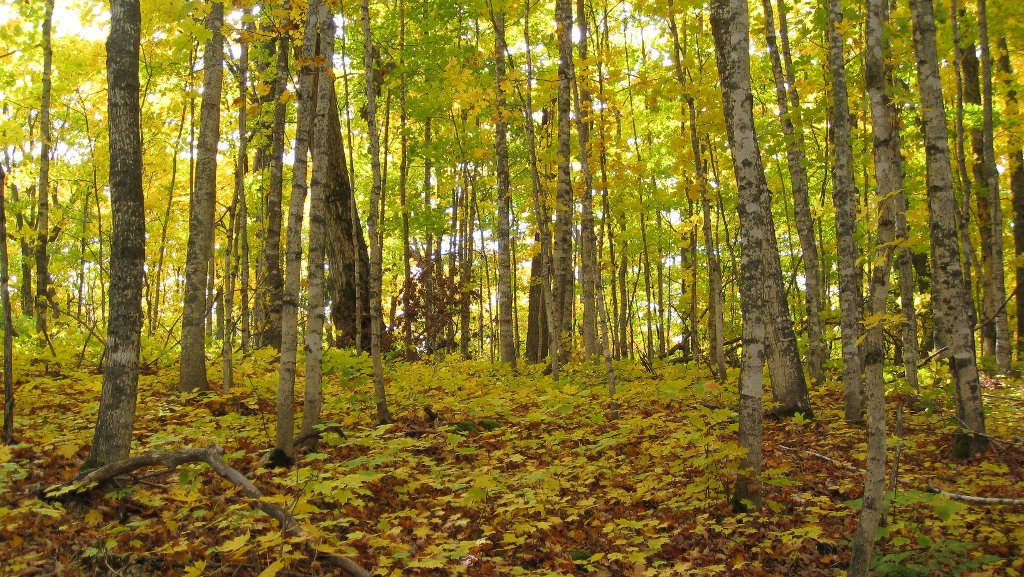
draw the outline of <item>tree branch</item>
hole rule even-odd
[[[278,505],[263,499],[264,495],[246,476],[223,460],[224,448],[212,444],[205,448],[190,448],[167,452],[149,452],[86,472],[75,479],[51,487],[44,492],[44,497],[52,499],[68,493],[80,493],[95,484],[102,483],[142,468],[158,465],[162,465],[168,470],[173,470],[184,463],[197,462],[205,463],[219,475],[241,489],[242,494],[253,500],[253,505],[277,521],[284,532],[292,536],[305,538],[309,537],[291,513]],[[370,573],[360,565],[349,558],[315,552],[320,559],[342,570],[350,577],[370,577]],[[307,541],[304,545],[312,551]]]

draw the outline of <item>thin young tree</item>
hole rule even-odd
[[[832,85],[831,133],[834,157],[832,194],[836,215],[836,238],[839,281],[840,321],[843,365],[842,374],[845,403],[845,419],[849,422],[863,422],[864,398],[862,375],[862,360],[859,342],[862,334],[863,306],[863,272],[859,263],[859,252],[856,228],[858,192],[853,174],[853,150],[851,142],[851,128],[845,66],[844,39],[840,31],[843,21],[842,0],[828,0],[829,67]]]
[[[106,45],[111,208],[113,212],[113,225],[111,241],[109,307],[111,322],[107,328],[106,355],[99,409],[90,452],[83,466],[84,471],[128,458],[136,406],[142,320],[142,293],[145,257],[145,216],[142,186],[142,155],[139,96],[139,62],[141,18],[139,0],[111,0],[110,30]]]
[[[307,287],[308,306],[305,342],[305,377],[304,400],[301,433],[310,448],[317,447],[316,427],[320,424],[320,415],[323,403],[322,376],[323,334],[325,319],[325,290],[326,198],[331,166],[327,158],[329,151],[329,132],[333,127],[329,117],[336,102],[331,85],[334,81],[332,66],[335,25],[329,9],[324,3],[318,7],[319,45],[318,61],[323,63],[318,73],[318,83],[311,149],[313,160],[313,167],[310,185],[310,203]]]
[[[41,143],[38,196],[36,222],[36,238],[34,243],[36,267],[36,292],[35,296],[36,330],[48,341],[48,316],[50,299],[49,256],[49,227],[50,163],[53,146],[53,138],[51,116],[52,70],[52,19],[54,7],[54,0],[46,0],[44,10],[44,19],[42,28],[43,58],[42,97],[40,107]]]
[[[204,75],[200,119],[199,139],[197,148],[194,189],[190,199],[188,239],[185,272],[185,289],[182,321],[180,366],[178,391],[208,390],[205,344],[205,330],[208,307],[207,289],[212,255],[216,195],[217,159],[220,131],[220,104],[223,81],[223,2],[213,2],[204,24],[211,35],[205,45],[203,61]]]
[[[13,368],[13,326],[9,288],[9,262],[7,244],[6,195],[6,173],[3,166],[0,166],[0,305],[2,305],[3,323],[3,368],[4,400],[2,432],[0,432],[0,442],[7,444],[14,444],[14,395],[12,374]]]
[[[572,323],[572,304],[574,300],[574,279],[572,263],[573,259],[572,242],[574,204],[570,169],[571,135],[572,34],[572,0],[555,0],[555,14],[559,52],[558,77],[558,88],[556,102],[558,159],[553,251],[554,257],[553,302],[547,304],[554,313],[555,324],[558,329],[559,350],[563,359],[567,359],[570,346],[569,336]]]
[[[1013,234],[1016,262],[1021,264],[1024,253],[1024,153],[1020,136],[1011,131],[1008,145],[1011,197],[1013,212]],[[1008,43],[1006,36],[1001,36],[998,41],[999,54],[998,65],[1005,88],[1005,99],[1004,112],[1005,116],[1015,120],[1019,119],[1019,106],[1016,85],[1013,80],[1013,74]],[[1017,359],[1021,359],[1024,352],[1024,292],[1024,266],[1014,265],[1016,289],[1015,293],[1016,309],[1016,339]]]
[[[771,0],[761,0],[765,16],[766,39],[775,84],[778,113],[786,143],[787,166],[790,176],[796,226],[801,248],[805,286],[805,304],[807,312],[806,330],[808,341],[808,370],[813,384],[820,385],[824,380],[825,351],[823,342],[821,281],[820,262],[809,198],[809,184],[806,166],[806,148],[803,129],[796,121],[800,116],[801,103],[797,86],[793,80],[788,47],[788,30],[786,24],[786,5],[784,0],[778,0],[783,49],[788,62],[785,72],[776,37]]]
[[[988,219],[990,228],[991,244],[991,275],[992,311],[986,311],[986,316],[991,314],[994,327],[996,364],[1000,372],[1007,373],[1011,370],[1011,346],[1009,332],[1007,310],[1005,304],[1006,296],[1004,262],[1003,220],[999,187],[999,175],[996,164],[994,145],[993,78],[993,61],[989,38],[986,0],[977,0],[978,36],[981,61],[983,124],[983,141],[982,168],[989,205]]]
[[[930,239],[932,263],[932,299],[937,333],[944,335],[942,356],[948,360],[954,385],[957,408],[957,429],[954,445],[954,456],[969,457],[983,452],[988,446],[977,366],[975,344],[969,316],[963,313],[972,305],[962,275],[956,218],[957,206],[953,188],[941,79],[939,75],[934,10],[931,0],[911,0],[913,32],[927,168],[926,183],[928,195]]]
[[[507,50],[505,32],[505,21],[506,15],[503,9],[496,10],[492,6],[491,14],[495,37],[495,106],[496,110],[495,135],[495,148],[498,212],[497,229],[498,257],[497,284],[499,348],[501,361],[515,367],[517,352],[513,320],[513,284],[514,272],[510,256],[510,223],[511,203],[506,116],[508,113],[505,95],[506,71],[505,61]]]
[[[316,77],[313,69],[316,47],[319,2],[314,0],[309,3],[303,42],[301,59],[298,63],[299,71],[298,104],[291,193],[287,226],[285,271],[282,307],[281,350],[276,403],[276,423],[275,446],[271,463],[278,465],[291,465],[294,436],[294,391],[298,338],[298,312],[302,253],[302,226],[307,189],[309,141],[312,133],[316,102]]]
[[[881,262],[877,259],[871,275],[868,318],[873,320],[866,326],[863,347],[865,400],[867,416],[868,451],[863,504],[860,523],[853,542],[853,551],[849,571],[851,576],[866,577],[870,568],[873,544],[882,513],[885,478],[886,446],[885,384],[883,372],[885,357],[884,316],[888,294],[894,251],[903,249],[895,245],[901,234],[896,213],[904,210],[905,202],[903,197],[904,171],[897,111],[888,90],[892,74],[886,63],[887,47],[884,37],[884,29],[889,16],[888,0],[868,0],[865,39],[865,73],[872,117],[874,168],[876,188],[874,197],[878,200],[877,249],[882,252]]]
[[[381,301],[382,279],[382,251],[379,225],[382,188],[382,174],[380,160],[380,146],[377,122],[377,100],[378,92],[376,72],[374,68],[374,56],[375,48],[371,34],[369,0],[362,0],[362,30],[364,37],[364,70],[366,97],[366,119],[368,127],[368,148],[370,156],[372,179],[370,199],[370,209],[367,221],[367,226],[370,243],[369,305],[371,317],[371,354],[373,370],[378,423],[385,424],[393,422],[387,404],[382,356],[382,334]]]

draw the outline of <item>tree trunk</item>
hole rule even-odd
[[[977,0],[979,42],[981,55],[983,116],[983,147],[982,164],[986,193],[989,200],[989,220],[991,243],[990,247],[992,308],[991,317],[986,312],[986,322],[991,318],[994,326],[996,366],[1001,373],[1009,373],[1011,369],[1011,348],[1006,308],[1004,304],[1006,294],[1004,264],[1003,220],[999,187],[999,176],[996,165],[994,147],[993,94],[993,76],[992,59],[989,39],[986,0]]]
[[[766,23],[766,34],[768,50],[771,59],[779,116],[787,146],[787,165],[791,181],[795,221],[803,258],[807,317],[806,326],[808,341],[808,369],[813,384],[820,385],[824,380],[825,351],[822,336],[822,300],[820,262],[814,231],[814,224],[810,209],[808,177],[805,166],[806,158],[803,129],[793,120],[799,118],[801,106],[798,92],[790,70],[785,74],[776,42],[772,9],[770,0],[762,0]],[[787,69],[792,67],[788,55],[788,28],[783,24],[782,33],[787,55]],[[779,0],[780,22],[785,22],[785,4],[783,0]],[[787,102],[787,83],[789,87],[788,97],[791,102]]]
[[[882,513],[885,484],[886,430],[884,367],[885,340],[883,316],[885,312],[895,240],[902,240],[895,213],[904,210],[905,201],[903,197],[904,171],[897,111],[887,90],[891,76],[886,64],[887,47],[883,39],[889,11],[887,0],[869,0],[867,7],[865,73],[871,107],[876,189],[875,195],[879,203],[877,245],[883,253],[882,261],[872,270],[868,316],[873,321],[866,328],[863,350],[868,442],[867,467],[861,520],[853,542],[853,552],[849,570],[851,576],[866,577],[870,568],[873,544]]]
[[[309,5],[302,47],[302,63],[299,70],[297,124],[295,140],[291,196],[289,204],[281,330],[281,351],[276,403],[275,461],[284,464],[290,462],[293,448],[294,430],[294,386],[296,375],[296,358],[298,338],[298,313],[302,251],[302,226],[307,189],[308,153],[316,106],[316,75],[313,69],[316,45],[319,2],[312,0]]]
[[[329,133],[334,132],[340,140],[340,131],[328,121],[328,114],[338,114],[333,87],[334,77],[332,71],[335,24],[329,9],[325,4],[318,4],[319,50],[319,61],[324,63],[318,73],[318,83],[312,144],[313,167],[310,188],[310,213],[307,288],[308,307],[305,343],[305,378],[304,401],[301,434],[308,437],[307,445],[314,449],[317,444],[316,428],[320,423],[320,415],[323,403],[322,376],[323,332],[325,317],[324,275],[325,253],[325,198],[331,171],[326,156],[330,152]]]
[[[524,39],[526,46],[526,89],[524,99],[524,117],[531,172],[531,186],[533,197],[534,212],[540,238],[540,245],[538,257],[543,264],[540,276],[540,299],[530,299],[531,315],[537,302],[542,304],[537,313],[545,315],[538,325],[547,327],[547,335],[541,337],[540,342],[546,342],[553,380],[558,381],[560,362],[559,355],[561,330],[556,311],[560,306],[562,301],[556,300],[552,288],[552,281],[555,274],[555,268],[549,215],[541,199],[542,189],[539,170],[533,114],[532,94],[533,70],[529,22],[530,4],[526,3],[524,7]]]
[[[361,351],[369,351],[369,340],[357,337],[370,334],[370,308],[367,301],[369,290],[369,262],[366,242],[356,206],[350,175],[345,164],[346,153],[342,136],[337,95],[333,82],[327,86],[332,104],[328,111],[327,159],[329,170],[326,186],[327,259],[329,271],[327,279],[327,289],[331,304],[331,321],[337,332],[336,341],[338,346],[353,347]]]
[[[508,154],[505,90],[502,84],[506,82],[505,61],[507,49],[505,35],[505,11],[497,11],[492,13],[495,38],[495,104],[497,119],[495,126],[495,146],[498,214],[497,227],[498,261],[497,271],[498,337],[501,362],[510,364],[515,368],[517,353],[514,331],[512,290],[514,271],[510,256],[510,224],[511,202]]]
[[[1017,264],[1021,262],[1024,254],[1024,155],[1020,136],[1010,131],[1008,151],[1013,213],[1013,234],[1016,259]],[[1016,89],[1013,80],[1007,38],[1003,36],[998,39],[999,54],[999,70],[1004,76],[1003,80],[1006,90],[1004,115],[1014,121],[1019,121],[1019,109]],[[1024,266],[1014,265],[1016,289],[1015,293],[1016,307],[1016,342],[1018,361],[1024,352],[1024,297]]]
[[[260,267],[264,277],[256,283],[260,287],[257,301],[262,321],[255,343],[257,347],[270,346],[279,351],[281,347],[283,280],[281,268],[281,244],[283,189],[284,185],[284,147],[287,104],[282,97],[286,89],[289,75],[289,53],[291,49],[290,37],[284,30],[289,23],[285,20],[279,25],[282,30],[277,38],[275,77],[272,91],[274,106],[273,120],[270,138],[270,180],[263,207],[265,222],[262,259]]]
[[[915,52],[917,57],[917,73],[922,109],[923,130],[925,142],[932,263],[932,299],[937,333],[944,335],[946,349],[942,356],[948,358],[954,382],[957,406],[957,430],[954,447],[954,456],[967,457],[983,452],[988,445],[977,369],[974,340],[969,318],[962,312],[972,305],[962,277],[956,221],[956,201],[953,190],[941,81],[939,74],[933,8],[931,0],[911,0]]]
[[[740,463],[733,498],[734,509],[759,508],[762,500],[760,481],[762,442],[762,412],[765,323],[773,321],[767,301],[770,293],[764,286],[782,282],[781,269],[777,272],[764,260],[767,253],[777,249],[769,208],[767,183],[765,179],[754,123],[749,62],[749,18],[746,0],[713,0],[711,7],[711,21],[722,92],[722,98],[739,197],[740,235],[743,243],[740,287],[743,318],[743,341],[740,382],[739,425],[739,444],[747,451]]]
[[[139,96],[139,54],[141,19],[139,0],[111,0],[110,31],[107,42],[108,111],[111,207],[114,214],[110,263],[110,318],[118,320],[108,325],[103,382],[97,420],[90,452],[83,466],[84,471],[128,458],[130,450],[137,394],[142,316],[141,304],[145,257],[145,217],[142,184],[142,155]]]
[[[181,340],[181,355],[178,391],[208,390],[205,349],[205,325],[208,314],[207,287],[212,254],[216,194],[217,158],[220,130],[220,104],[223,76],[223,2],[212,3],[205,25],[212,35],[206,43],[203,61],[204,74],[194,191],[190,200],[190,213]]]
[[[52,46],[51,29],[54,6],[54,0],[46,0],[44,10],[44,19],[42,28],[43,56],[42,96],[40,108],[41,143],[38,201],[37,207],[35,252],[36,270],[36,292],[35,296],[36,330],[48,341],[48,306],[52,301],[50,291],[48,242],[49,238],[49,200],[50,188],[49,177],[50,159],[53,142],[52,128],[50,119],[52,76]]]
[[[369,306],[371,317],[371,354],[373,367],[378,423],[385,424],[392,422],[385,395],[382,353],[381,283],[382,279],[382,250],[378,227],[382,179],[380,160],[380,148],[377,121],[377,99],[378,91],[374,69],[374,54],[376,49],[372,41],[370,23],[369,0],[362,0],[362,29],[364,37],[364,67],[366,82],[366,119],[368,126],[369,151],[372,175],[372,185],[370,199],[370,210],[367,223],[370,245]]]
[[[554,315],[555,326],[559,332],[559,347],[562,360],[567,360],[571,348],[572,308],[574,297],[573,253],[572,248],[573,193],[570,173],[571,137],[570,130],[572,67],[572,9],[571,0],[555,0],[555,14],[559,51],[557,109],[557,139],[558,163],[554,233],[554,270],[553,301],[548,303]]]
[[[602,353],[598,336],[597,290],[599,270],[597,256],[597,243],[594,228],[593,197],[593,177],[590,162],[591,147],[590,142],[591,119],[593,104],[593,98],[586,85],[586,78],[581,79],[574,66],[572,70],[579,150],[580,171],[583,178],[583,193],[581,201],[580,238],[580,254],[582,274],[581,282],[583,313],[581,329],[585,356],[590,359]],[[579,32],[579,51],[581,66],[587,66],[588,50],[588,28],[584,0],[577,0],[577,28]]]
[[[856,226],[858,193],[853,174],[853,152],[851,142],[851,128],[843,45],[844,39],[839,29],[843,22],[841,0],[829,0],[829,65],[832,82],[832,100],[831,131],[835,162],[833,168],[833,202],[836,213],[837,264],[839,271],[839,291],[843,369],[842,374],[845,402],[845,419],[849,422],[863,422],[864,396],[862,377],[862,358],[858,343],[863,331],[863,273],[860,265]]]
[[[4,336],[3,341],[3,372],[4,394],[3,423],[0,441],[6,444],[14,444],[14,396],[12,376],[13,368],[13,326],[9,288],[9,262],[7,244],[6,198],[6,174],[2,165],[0,168],[0,240],[0,297],[0,303],[2,307]]]

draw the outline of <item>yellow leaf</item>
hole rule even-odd
[[[92,526],[98,525],[103,519],[103,515],[99,510],[94,508],[87,512],[84,518],[85,522]]]
[[[183,577],[198,577],[202,575],[204,571],[206,566],[206,561],[200,560],[186,568],[185,572],[183,573]]]
[[[12,457],[13,451],[11,447],[4,445],[0,445],[0,463],[5,463],[10,461]]]
[[[273,563],[260,573],[258,577],[274,577],[284,566],[283,562],[279,560]]]
[[[250,533],[247,531],[246,533],[228,541],[223,544],[220,549],[223,552],[229,552],[236,551],[244,546],[250,540]]]
[[[66,459],[72,458],[77,454],[79,447],[71,444],[60,444],[53,450],[56,454]]]

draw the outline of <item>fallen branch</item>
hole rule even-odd
[[[985,497],[975,496],[951,492],[932,486],[925,486],[924,489],[918,489],[925,492],[942,495],[952,500],[981,505],[1006,505],[1011,506],[1024,505],[1024,499],[1018,498],[1005,498]],[[817,459],[858,474],[864,475],[866,471],[838,461],[825,455],[812,451],[799,449],[779,444],[778,447],[785,450],[806,454]]]
[[[161,453],[157,452],[149,452],[89,471],[74,480],[53,486],[44,492],[44,496],[52,499],[65,494],[82,492],[94,484],[102,483],[142,468],[158,465],[162,465],[168,470],[172,470],[185,463],[196,462],[205,463],[222,477],[240,488],[242,494],[253,500],[253,505],[277,521],[284,532],[291,536],[308,539],[308,534],[301,527],[292,514],[278,505],[265,500],[263,493],[243,474],[223,461],[224,448],[212,444],[206,448],[191,448]],[[360,565],[349,558],[315,552],[321,559],[341,569],[350,577],[370,577],[370,573]],[[309,547],[308,541],[304,541],[305,546]]]

